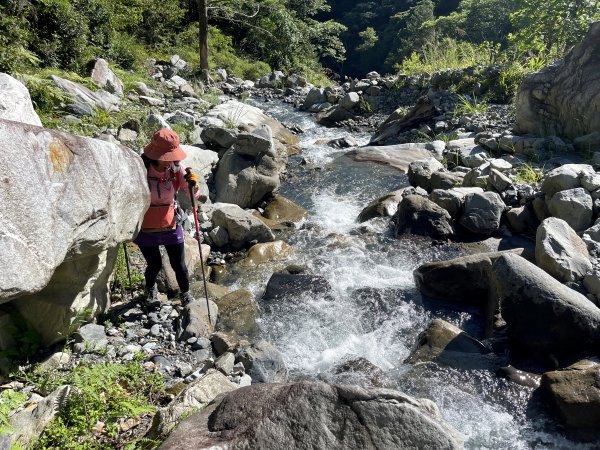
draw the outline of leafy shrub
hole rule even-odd
[[[8,414],[26,402],[27,394],[9,389],[0,392],[0,435],[8,433],[12,431],[8,417]]]
[[[485,101],[479,101],[476,96],[471,97],[464,95],[459,95],[459,100],[453,112],[454,116],[457,116],[467,114],[485,113],[489,107]]]

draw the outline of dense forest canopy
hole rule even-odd
[[[272,68],[314,76],[325,68],[333,75],[361,76],[371,69],[386,73],[401,69],[414,69],[432,51],[454,48],[459,58],[469,54],[486,62],[519,58],[558,58],[585,33],[590,23],[600,19],[600,2],[591,0],[386,0],[377,1],[306,0],[208,0],[210,60],[211,67],[223,67],[240,76],[254,79]],[[198,62],[198,9],[196,0],[6,0],[0,4],[0,70],[11,72],[26,71],[41,67],[54,67],[83,73],[90,59],[101,56],[124,69],[141,68],[148,57],[161,58],[177,52],[193,64]]]

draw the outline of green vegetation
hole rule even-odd
[[[516,167],[516,173],[515,182],[519,184],[525,183],[530,184],[539,182],[543,179],[544,173],[544,167],[534,167],[530,162],[525,162]]]
[[[29,381],[34,383],[40,392],[51,392],[60,385],[69,385],[73,387],[72,394],[57,417],[46,429],[40,439],[31,447],[36,450],[64,449],[83,450],[130,448],[140,448],[122,438],[120,434],[126,421],[130,420],[136,422],[145,415],[154,412],[164,390],[164,386],[161,375],[156,373],[145,373],[139,359],[134,362],[120,364],[97,363],[81,364],[69,373],[54,371],[49,373],[36,371],[31,375]]]
[[[8,417],[9,413],[24,404],[27,398],[27,394],[9,389],[0,392],[0,435],[8,433],[12,431]]]
[[[123,289],[128,290],[139,287],[143,282],[143,273],[137,268],[130,263],[131,282],[133,286],[130,285],[127,269],[124,250],[121,244],[118,249],[118,253],[113,274],[113,281],[112,290]]]
[[[486,113],[488,107],[487,102],[478,100],[476,96],[471,97],[459,95],[459,101],[454,110],[454,116],[458,116],[468,114]]]

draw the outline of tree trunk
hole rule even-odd
[[[200,67],[204,75],[204,73],[208,76],[208,70],[209,66],[208,61],[208,10],[207,8],[208,0],[197,0],[198,9],[199,15],[199,45]]]

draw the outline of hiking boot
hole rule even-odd
[[[160,300],[158,297],[158,289],[156,284],[154,284],[151,288],[147,288],[146,291],[146,298],[144,303],[148,306],[152,307],[159,306],[160,304]]]
[[[182,293],[181,296],[181,304],[185,306],[195,300],[192,294],[188,291],[189,292]]]

